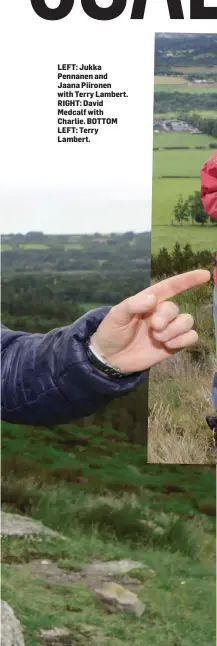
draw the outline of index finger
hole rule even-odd
[[[195,270],[190,272],[184,273],[164,280],[143,290],[135,295],[128,298],[112,308],[113,316],[117,313],[118,315],[118,323],[127,324],[135,314],[141,315],[150,311],[150,306],[146,299],[149,295],[154,296],[155,304],[151,304],[151,308],[156,307],[157,303],[161,303],[189,289],[202,284],[210,280],[210,272],[206,270]]]
[[[209,281],[211,276],[209,271],[200,269],[188,272],[168,278],[156,284],[145,290],[146,294],[152,293],[157,299],[159,303],[172,298],[177,295],[192,288],[203,284]]]

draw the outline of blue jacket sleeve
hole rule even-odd
[[[101,373],[90,363],[85,351],[85,342],[96,330],[110,308],[105,306],[89,312],[83,316],[70,326],[55,329],[45,334],[32,334],[24,332],[16,332],[2,326],[1,362],[2,392],[1,398],[2,408],[2,420],[14,423],[19,423],[35,425],[50,425],[68,423],[74,419],[91,415],[117,397],[130,391],[141,384],[146,379],[147,373],[136,373],[132,376],[121,379],[109,379]]]

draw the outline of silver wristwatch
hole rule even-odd
[[[131,375],[134,373],[128,372],[123,373],[119,368],[108,364],[96,351],[93,347],[91,343],[91,338],[89,338],[85,345],[86,355],[87,353],[88,358],[93,365],[101,372],[106,374],[109,378],[123,378],[127,376]]]

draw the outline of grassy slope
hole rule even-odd
[[[2,550],[2,595],[13,607],[25,627],[25,646],[40,646],[36,631],[57,626],[69,626],[78,639],[82,623],[90,624],[103,635],[98,642],[102,646],[131,645],[133,632],[133,645],[140,646],[145,637],[149,645],[188,646],[215,646],[214,602],[215,594],[215,549],[214,520],[211,516],[215,508],[215,469],[193,467],[189,468],[146,465],[142,449],[129,446],[115,434],[91,428],[79,429],[68,427],[47,430],[12,426],[3,423],[3,475],[2,498],[5,503],[4,508],[31,515],[42,520],[48,525],[63,532],[68,538],[67,542],[50,539],[41,540],[4,539]],[[6,564],[17,562],[25,563],[34,558],[48,558],[62,566],[73,570],[79,568],[79,564],[97,559],[132,558],[143,562],[155,571],[155,576],[144,575],[138,595],[147,604],[144,616],[138,619],[122,614],[110,615],[96,605],[93,594],[85,585],[50,585],[43,580],[35,580],[24,567],[19,570]],[[139,517],[150,521],[165,531],[165,536],[139,523]],[[71,446],[71,440],[82,436],[88,440],[89,448]],[[83,646],[96,643],[89,635],[87,640],[82,636],[78,642]]]
[[[94,633],[100,632],[102,638],[96,642],[101,646],[132,646],[141,646],[145,637],[149,646],[173,646],[177,644],[181,646],[215,646],[215,611],[214,607],[215,589],[214,569],[205,553],[199,562],[179,554],[171,554],[165,550],[154,550],[149,547],[132,550],[125,545],[114,544],[112,540],[105,542],[97,538],[85,536],[75,531],[68,545],[68,555],[76,553],[78,563],[88,551],[91,560],[95,557],[110,558],[117,557],[142,559],[149,566],[155,568],[156,576],[145,580],[139,591],[139,598],[147,604],[144,616],[139,619],[124,614],[110,615],[96,605],[93,594],[86,586],[76,585],[60,585],[52,586],[42,581],[36,581],[23,571],[10,570],[6,567],[2,567],[3,585],[3,595],[13,607],[25,627],[25,646],[38,646],[43,643],[36,637],[38,630],[67,626],[76,639],[75,643],[79,643],[83,646],[95,644],[96,640],[90,636],[86,638],[82,637],[82,624],[86,623],[91,626]],[[199,522],[196,528],[199,537],[205,539],[207,553],[213,552],[213,538]]]

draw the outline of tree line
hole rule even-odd
[[[154,112],[156,113],[181,112],[185,114],[194,110],[211,110],[215,111],[217,103],[217,92],[204,93],[200,93],[196,94],[192,93],[177,91],[172,92],[162,91],[156,90],[154,97]],[[207,134],[211,134],[210,132]]]
[[[152,255],[151,266],[151,273],[152,279],[159,280],[163,278],[196,269],[203,268],[211,269],[214,263],[214,253],[208,250],[203,250],[195,252],[192,249],[190,244],[186,243],[183,247],[177,242],[174,246],[173,250],[170,254],[166,247],[161,248],[158,254]]]

